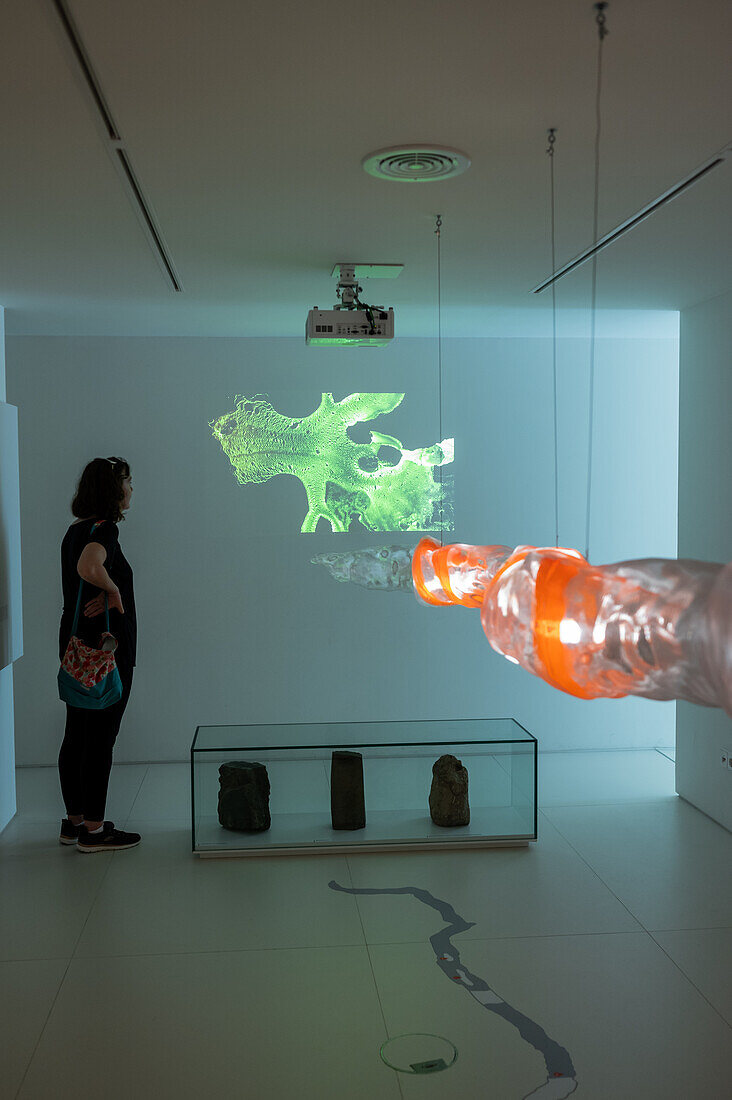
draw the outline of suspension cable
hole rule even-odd
[[[555,546],[559,546],[558,467],[558,398],[557,375],[557,328],[556,305],[556,283],[552,282],[552,307],[553,389],[554,431],[554,489],[555,511]],[[549,158],[550,168],[551,241],[551,270],[553,275],[556,269],[555,260],[555,197],[554,174],[554,159],[556,136],[556,128],[549,128],[548,133],[548,145],[546,152]]]
[[[585,551],[584,557],[589,560],[593,447],[596,315],[597,254],[595,253],[592,260],[590,363],[588,425],[588,452]],[[597,68],[595,162],[593,225],[593,244],[597,244],[598,238],[599,183],[601,116],[602,57],[603,40],[607,34],[605,11],[609,4],[605,0],[594,5],[598,35],[598,55]]]
[[[442,419],[443,407],[442,343],[441,322],[441,235],[442,217],[439,213],[436,217],[435,234],[437,238],[437,311],[438,333],[438,393],[439,415],[439,443],[441,446],[443,439],[443,423]],[[438,466],[440,490],[440,543],[444,546],[444,501],[443,478],[443,467],[442,463]]]

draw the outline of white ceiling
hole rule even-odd
[[[171,291],[138,220],[51,0],[0,0],[2,27],[0,46],[0,293],[8,333],[302,336],[307,309],[335,302],[331,267],[340,260],[406,264],[399,280],[366,283],[364,298],[395,307],[398,335],[435,334],[436,268],[435,214],[442,213],[443,333],[452,336],[500,332],[507,316],[530,329],[551,305],[551,292],[529,293],[550,271],[548,126],[556,126],[557,267],[592,242],[597,36],[593,3],[586,0],[377,0],[349,7],[335,0],[274,0],[256,5],[239,0],[70,0],[68,5],[185,290]],[[707,160],[732,138],[732,4],[727,0],[610,0],[603,60],[599,233],[605,233]],[[732,161],[727,162],[598,257],[598,307],[616,310],[679,310],[732,288]],[[420,185],[379,182],[361,171],[361,159],[375,148],[430,141],[466,151],[473,164],[455,180]],[[557,284],[558,307],[586,311],[590,290],[590,264]]]

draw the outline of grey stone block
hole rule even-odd
[[[432,767],[433,776],[429,800],[431,820],[438,826],[452,827],[469,825],[470,813],[468,797],[468,772],[459,759],[452,755],[447,754],[440,757]]]
[[[220,824],[226,829],[248,832],[261,832],[270,828],[271,822],[269,806],[270,784],[266,767],[262,763],[236,760],[223,763],[219,768],[220,784],[218,803],[218,815]]]
[[[334,830],[357,830],[365,827],[366,821],[362,754],[353,751],[337,750],[332,753],[331,772],[331,804],[332,826]]]

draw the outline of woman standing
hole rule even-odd
[[[104,613],[106,593],[109,610],[110,631],[118,641],[115,657],[123,688],[122,698],[116,704],[101,710],[82,709],[66,704],[66,727],[58,762],[62,794],[68,815],[61,823],[60,843],[73,844],[82,852],[115,851],[138,845],[141,835],[119,831],[104,816],[114,745],[130,693],[136,656],[136,621],[132,571],[120,548],[117,524],[125,519],[124,512],[130,508],[132,482],[129,466],[124,458],[96,458],[84,468],[70,509],[77,518],[69,527],[61,544],[63,607],[59,643],[61,660],[71,635],[80,581],[86,585],[81,599],[85,615],[78,621],[77,636],[88,645],[99,649],[101,629],[97,617]]]

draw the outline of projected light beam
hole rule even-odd
[[[409,450],[395,437],[372,431],[370,443],[355,443],[347,434],[348,427],[392,411],[402,403],[404,393],[353,393],[336,404],[331,393],[323,393],[319,407],[308,416],[297,420],[279,413],[262,397],[239,397],[234,410],[209,423],[229,460],[240,484],[261,483],[281,473],[297,477],[306,489],[308,509],[300,530],[313,533],[321,516],[328,521],[333,532],[346,532],[356,519],[369,531],[429,531],[452,530],[452,481],[450,477],[435,478],[434,468],[451,463],[454,457],[454,439],[446,439],[433,446]],[[395,465],[385,460],[381,452],[384,447],[395,449],[400,455]]]

